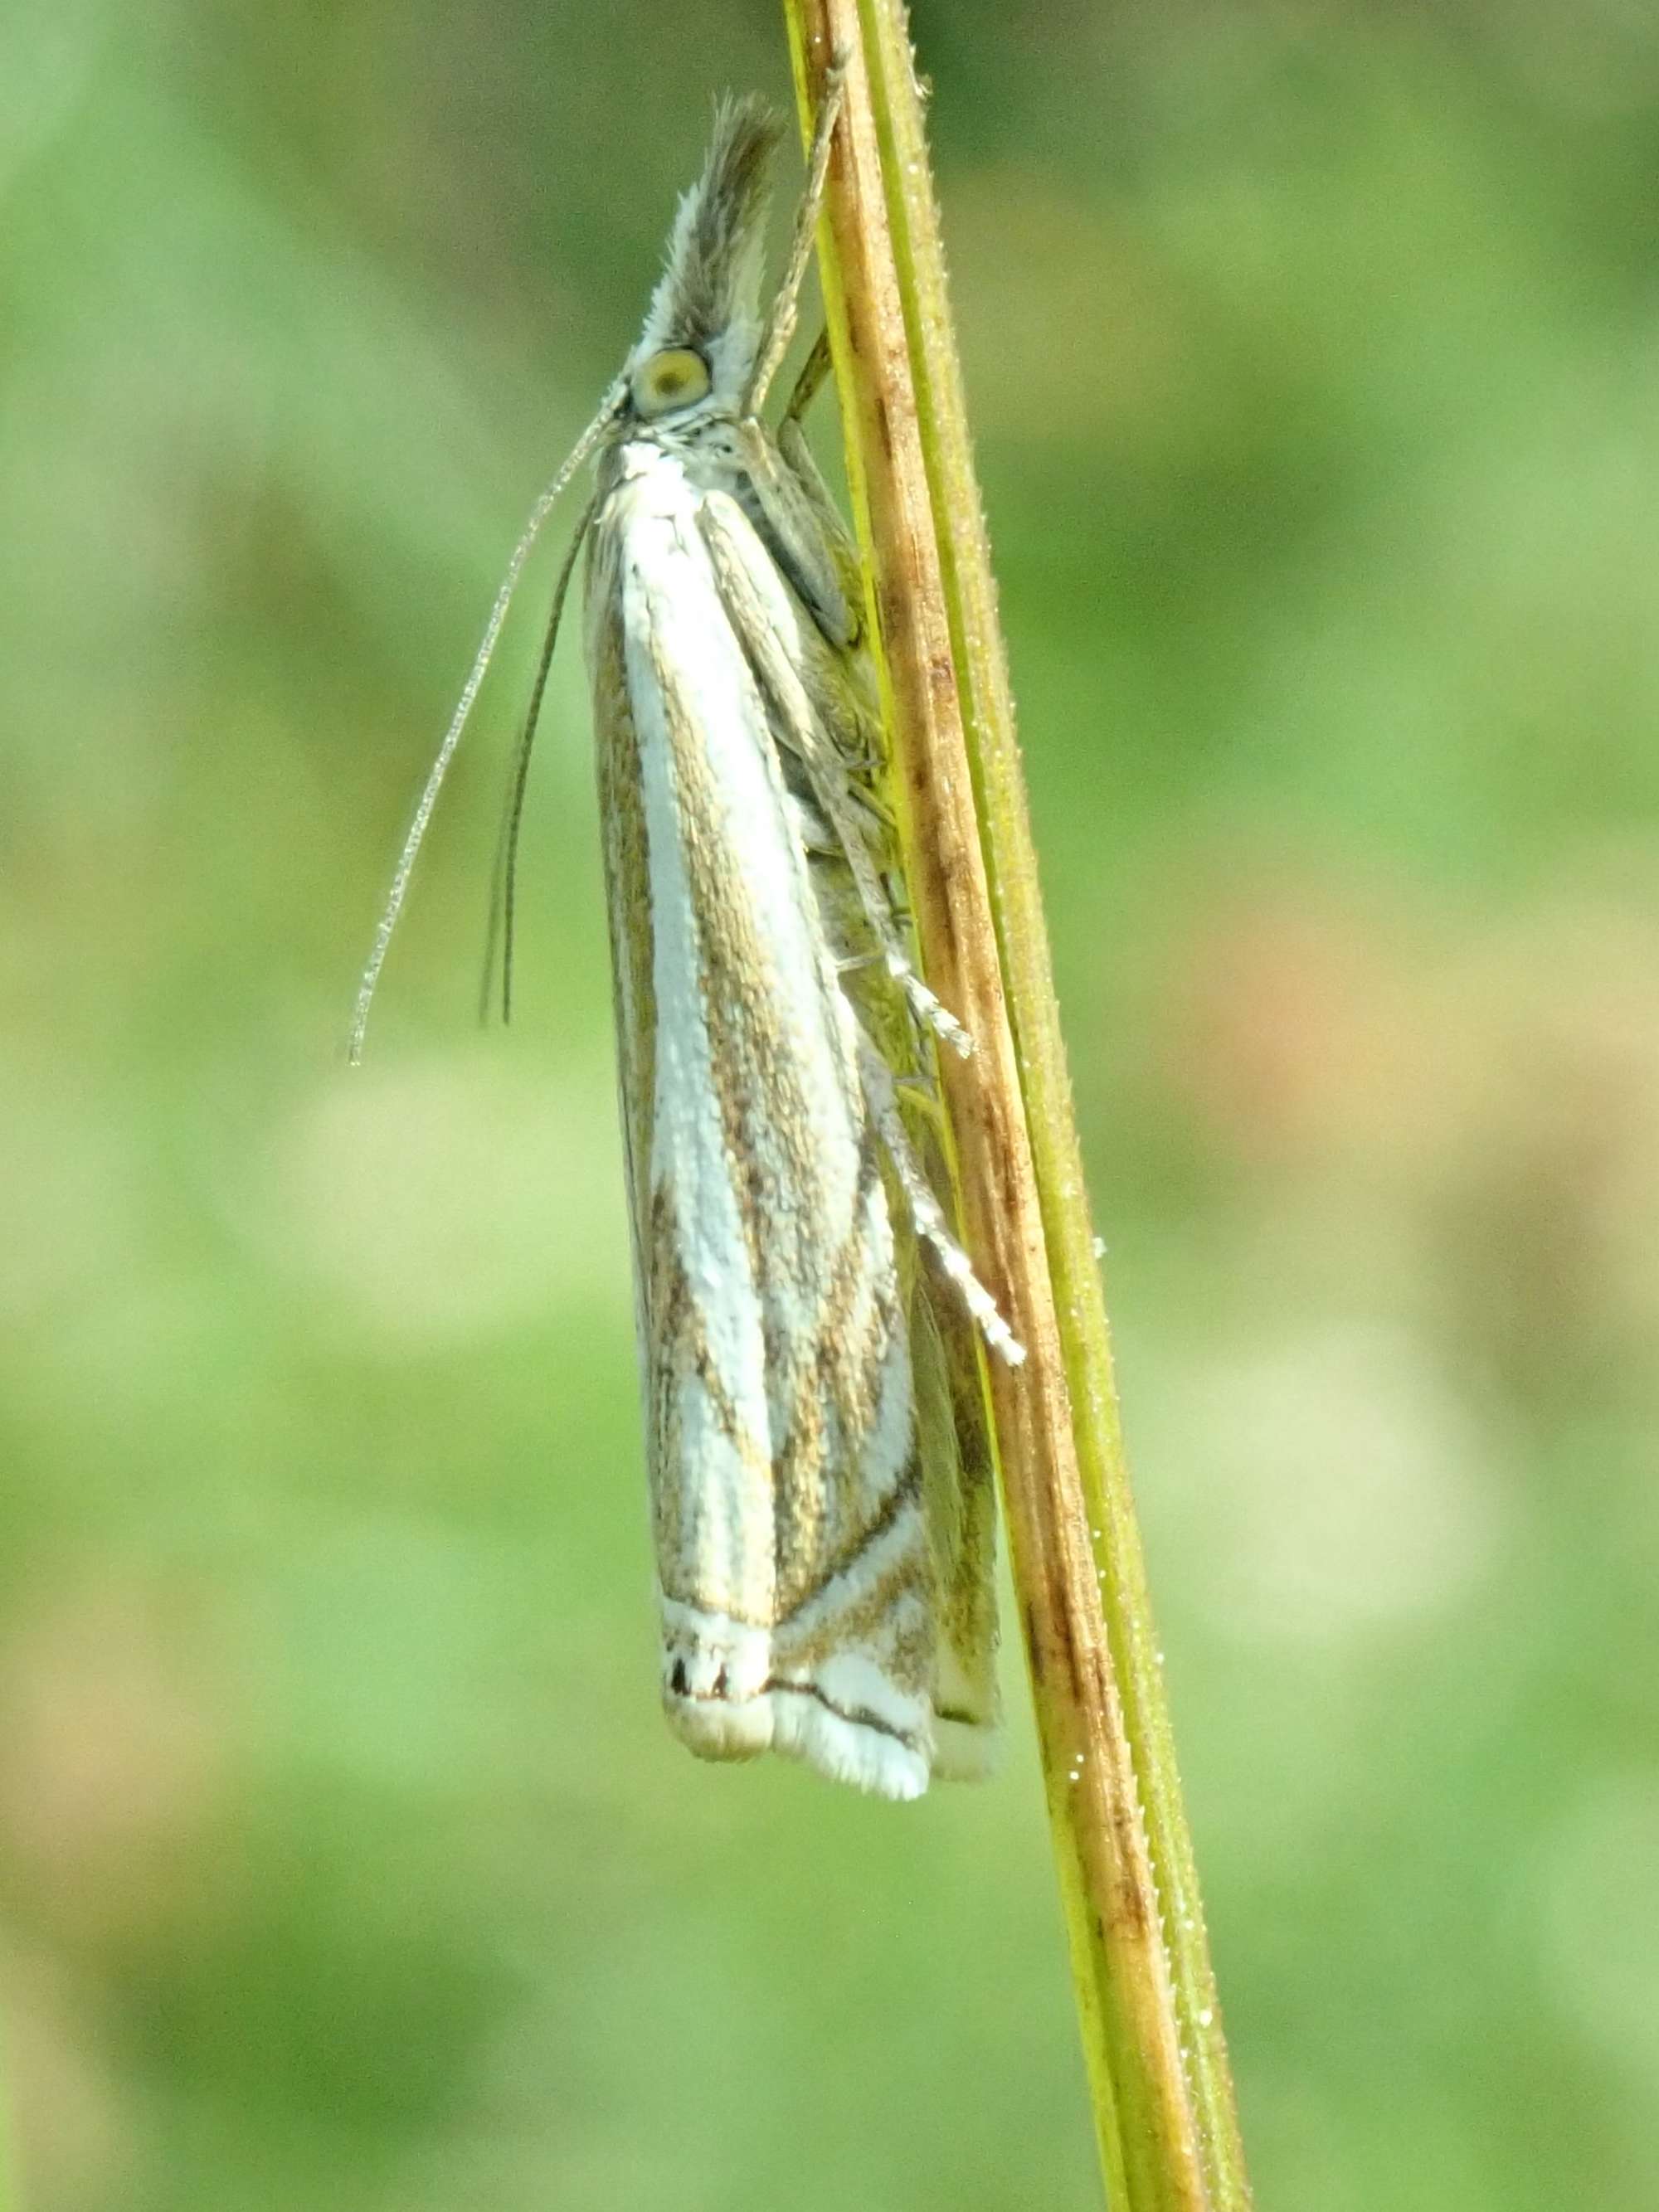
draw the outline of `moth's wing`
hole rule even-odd
[[[983,1775],[994,1759],[1000,1711],[997,1680],[995,1462],[978,1328],[959,1291],[920,1255],[896,1177],[888,1188],[906,1289],[920,1463],[933,1559],[936,1656],[933,1689],[935,1772],[965,1778]],[[888,751],[872,667],[856,635],[837,641],[825,617],[826,605],[856,606],[858,559],[795,424],[785,423],[781,451],[757,431],[755,447],[767,449],[766,550],[781,538],[796,549],[783,569],[811,621],[800,623],[797,665],[817,717],[865,799],[868,839],[902,912],[903,902],[885,787]],[[822,817],[806,805],[802,818],[812,824],[812,881],[828,933],[846,964],[842,988],[860,1024],[895,1074],[921,1079],[901,1109],[914,1151],[948,1217],[955,1212],[939,1114],[936,1045],[917,1024],[882,959],[848,869]],[[834,569],[844,590],[833,602],[807,595],[799,580]],[[775,490],[783,482],[793,487],[787,501]]]
[[[980,1779],[995,1760],[1000,1726],[995,1571],[998,1530],[995,1455],[980,1331],[957,1289],[920,1254],[899,1194],[893,1190],[896,1218],[903,1221],[902,1272],[907,1279],[918,1443],[934,1559],[937,1614],[934,1771],[945,1778]],[[822,638],[811,640],[808,659],[817,665],[827,726],[858,787],[874,805],[870,823],[899,914],[905,910],[898,852],[889,799],[890,752],[872,665],[861,629],[863,580],[860,560],[797,421],[790,418],[778,432],[778,460],[795,488],[794,515],[807,518],[819,561],[834,566],[843,605],[858,614],[852,636],[839,641],[816,607],[811,610]],[[938,1045],[918,1024],[890,978],[874,962],[848,977],[845,988],[890,1067],[920,1079],[901,1106],[913,1148],[953,1227],[956,1210],[938,1109]],[[854,928],[849,886],[839,892],[844,927]]]
[[[586,645],[593,709],[599,807],[611,959],[619,1106],[633,1261],[637,1345],[649,1441],[648,1365],[651,1321],[646,1300],[649,1278],[651,1123],[655,1088],[656,1013],[647,844],[637,732],[629,702],[620,614],[620,535],[601,518],[590,528],[586,582]]]
[[[647,1396],[647,1437],[664,1622],[664,1699],[676,1730],[702,1756],[744,1757],[769,1746],[805,1758],[830,1775],[893,1796],[918,1795],[931,1771],[934,1618],[931,1541],[916,1448],[904,1310],[879,1153],[858,1075],[855,1043],[762,703],[696,525],[697,495],[665,458],[647,465],[599,511],[589,638],[605,803],[619,811],[606,837]]]
[[[918,1451],[932,1556],[935,1623],[933,1765],[936,1775],[951,1779],[981,1779],[994,1765],[1000,1735],[995,1574],[997,1527],[996,1465],[980,1331],[957,1287],[920,1248],[896,1178],[889,1183],[907,1299]],[[901,1094],[901,1113],[915,1157],[952,1223],[955,1211],[937,1103],[937,1045],[918,1026],[887,975],[874,965],[849,973],[843,988],[889,1066],[921,1079]],[[836,896],[843,915],[854,895],[845,887]],[[834,864],[820,863],[821,880]]]
[[[934,1561],[938,1605],[934,1719],[934,1771],[950,1779],[979,1779],[988,1771],[996,1756],[1000,1714],[996,1661],[998,1633],[995,1569],[997,1535],[996,1469],[978,1328],[956,1288],[924,1260],[914,1266],[909,1308],[918,1444]]]

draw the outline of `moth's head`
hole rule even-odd
[[[716,111],[714,138],[701,177],[681,201],[668,246],[666,264],[653,296],[642,335],[626,365],[624,415],[636,422],[672,423],[696,410],[734,412],[744,400],[762,335],[759,297],[772,160],[782,136],[781,122],[763,100],[752,95],[722,101]]]

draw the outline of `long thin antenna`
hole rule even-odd
[[[520,578],[542,526],[575,472],[596,445],[622,404],[626,387],[618,380],[556,474],[536,501],[513,552],[498,592],[482,640],[441,745],[431,768],[402,848],[360,983],[349,1036],[348,1058],[353,1066],[361,1064],[369,1012],[388,947],[407,893],[415,863],[443,783],[496,646]]]
[[[777,291],[744,403],[745,415],[757,415],[787,348],[796,324],[799,293],[814,246],[829,166],[831,142],[843,102],[848,62],[845,54],[837,53],[826,74],[808,162],[808,172],[784,278]]]
[[[501,1017],[504,1026],[511,1023],[514,956],[518,852],[531,757],[562,617],[576,564],[599,503],[597,493],[587,503],[579,520],[556,580],[536,676],[518,740],[492,877],[489,923],[479,1009],[481,1021],[488,1018],[498,940],[501,955]]]

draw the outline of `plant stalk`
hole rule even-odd
[[[973,1060],[942,1067],[969,1248],[1029,1355],[1020,1367],[991,1360],[989,1376],[1012,1560],[1106,2189],[1114,2212],[1246,2212],[1250,2199],[1121,1436],[1104,1303],[1071,1100],[988,551],[968,432],[918,91],[901,0],[784,0],[803,117],[810,118],[832,55],[847,59],[846,100],[833,158],[820,254],[856,521],[867,561],[899,784],[910,891],[925,974],[977,1040]]]

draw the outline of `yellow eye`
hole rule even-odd
[[[710,388],[709,368],[702,356],[688,347],[665,349],[651,356],[634,374],[631,386],[633,401],[638,413],[647,419],[695,404],[707,396]]]

